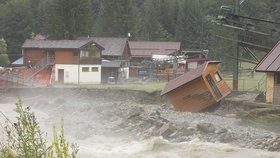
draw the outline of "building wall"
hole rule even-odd
[[[274,73],[271,72],[269,73],[270,72],[266,73],[266,91],[267,89],[266,94],[266,102],[271,103],[273,103],[273,99],[274,87],[274,82],[275,84],[274,79]]]
[[[56,64],[55,73],[55,81],[58,81],[58,69],[63,69],[64,71],[64,83],[74,84],[78,84],[78,79],[80,83],[81,84],[100,84],[101,82],[101,65],[79,65],[61,64]],[[92,67],[96,67],[98,68],[98,72],[93,72],[91,71]],[[87,67],[89,68],[89,72],[83,72],[83,67]],[[78,74],[80,74],[80,77],[78,78]],[[79,70],[80,68],[80,72]]]
[[[184,111],[197,112],[207,107],[216,103],[216,102],[212,96],[212,95],[205,84],[203,78],[201,77],[188,83],[180,87],[175,90],[168,93],[168,97],[171,102],[174,106],[177,111]]]
[[[27,65],[29,60],[30,62],[31,60],[31,65],[35,65],[37,63],[42,60],[42,59],[47,57],[47,53],[45,52],[41,49],[25,49],[23,50],[24,58],[24,64]]]
[[[204,70],[203,78],[205,83],[207,87],[210,91],[213,96],[217,102],[219,101],[226,96],[231,93],[231,90],[224,79],[221,73],[218,69],[218,64],[213,64],[215,63],[211,64],[210,62],[207,67],[205,71]],[[206,77],[209,73],[210,74],[218,89],[222,96],[221,98],[217,98],[212,89],[206,78]],[[217,71],[221,79],[222,80],[218,82],[215,78],[215,74]]]
[[[73,56],[73,52],[70,50],[56,50],[55,53],[55,63],[58,64],[78,64],[78,61],[79,57],[77,56],[78,57]]]

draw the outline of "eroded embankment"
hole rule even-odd
[[[111,89],[97,89],[77,88],[8,88],[4,89],[0,89],[0,93],[3,99],[4,96],[15,96],[15,95],[23,97],[29,97],[41,95],[46,97],[50,97],[50,99],[55,96],[60,97],[58,96],[64,97],[71,96],[85,98],[89,99],[90,97],[99,99],[102,98],[105,100],[114,101],[122,101],[129,100],[142,104],[159,104],[164,103],[166,102],[166,98],[160,96],[160,91],[150,92],[141,91],[135,90]]]

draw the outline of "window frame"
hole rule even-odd
[[[82,67],[82,72],[90,72],[90,67]],[[86,71],[86,69],[87,69],[87,70]]]
[[[222,78],[218,71],[216,73],[215,71],[214,77],[216,81],[217,83],[218,81],[218,83],[222,81]]]
[[[91,67],[91,72],[99,72],[99,67]],[[96,71],[92,71],[95,69],[96,69]]]

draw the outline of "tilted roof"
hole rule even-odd
[[[104,49],[102,52],[102,55],[115,56],[122,56],[126,46],[128,39],[129,38],[113,37],[81,37],[78,39],[90,39],[101,45]]]
[[[180,42],[175,42],[157,41],[129,41],[129,45],[131,50],[131,56],[134,57],[150,57],[154,54],[159,55],[168,55],[175,52],[176,51],[180,50]]]
[[[208,65],[209,64],[218,64],[221,62],[217,61],[209,61],[201,65],[197,68],[189,71],[178,77],[168,82],[163,90],[162,89],[161,95],[164,95],[186,84],[202,76]]]
[[[27,39],[22,46],[22,48],[36,48],[53,49],[79,49],[84,46],[88,44],[93,43],[98,44],[90,40],[33,40]],[[99,44],[98,46],[100,47]]]
[[[280,72],[280,41],[265,55],[255,68],[256,71],[261,72]]]

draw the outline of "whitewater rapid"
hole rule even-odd
[[[255,158],[280,158],[280,153],[275,152],[271,152],[255,149],[249,149],[237,147],[228,144],[201,142],[199,138],[186,142],[177,143],[171,142],[160,137],[153,137],[141,140],[136,140],[130,132],[131,131],[121,132],[116,131],[113,127],[120,123],[120,119],[113,115],[108,111],[112,110],[111,106],[116,104],[112,103],[103,104],[100,108],[100,102],[96,103],[86,103],[78,105],[80,101],[72,102],[72,105],[60,103],[52,101],[46,103],[47,99],[38,103],[31,99],[29,100],[26,99],[26,103],[31,106],[32,110],[34,111],[42,129],[48,133],[48,139],[51,139],[51,125],[55,124],[59,127],[61,115],[62,117],[63,115],[65,124],[64,123],[66,139],[76,143],[79,145],[79,157],[84,158],[172,158],[170,157],[179,158]],[[15,107],[13,101],[9,102],[0,102],[0,111],[13,120],[16,116],[13,110]],[[0,120],[2,124],[6,120],[1,115]],[[34,99],[38,102],[38,98]]]

